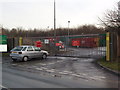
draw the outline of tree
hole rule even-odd
[[[110,40],[111,45],[110,47],[111,49],[112,54],[111,52],[112,58],[111,56],[112,59],[118,57],[120,54],[119,55],[120,51],[119,53],[120,49],[120,44],[119,46],[120,42],[120,1],[119,1],[116,9],[112,10],[108,10],[105,14],[104,18],[102,19],[99,18],[102,23],[105,27],[105,30],[110,32],[111,42]]]
[[[120,33],[120,2],[118,2],[118,5],[116,9],[112,10],[108,10],[105,14],[104,18],[102,19],[99,18],[99,19],[102,23],[103,25],[109,29],[111,29],[115,31]]]

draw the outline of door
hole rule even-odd
[[[36,59],[37,58],[42,56],[42,53],[40,48],[38,47],[33,47],[34,49]]]
[[[35,58],[35,52],[32,46],[30,46],[27,48],[27,52],[26,53],[29,58]]]

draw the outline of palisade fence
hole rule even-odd
[[[66,47],[66,52],[64,53],[57,53],[58,56],[67,56],[71,57],[69,56],[75,57],[79,57],[88,58],[92,57],[93,58],[98,58],[106,56],[106,34],[93,34],[89,35],[81,35],[66,37],[66,40],[63,39],[65,38],[60,37],[60,41],[61,40],[65,43]]]
[[[8,50],[6,51],[10,52],[10,50],[14,48],[14,47],[19,45],[19,38],[15,38],[9,37],[7,39],[7,48]]]
[[[99,58],[97,57],[102,57],[106,56],[106,34],[90,34],[88,35],[71,35],[68,37],[69,36],[64,36],[48,37],[22,37],[22,45],[35,45],[35,42],[40,40],[42,42],[42,46],[41,48],[45,50],[49,51],[50,55],[62,56],[77,57],[86,57],[86,58],[90,57]],[[10,51],[13,47],[18,46],[20,41],[18,37],[16,38],[8,38],[8,51]],[[47,41],[49,42],[45,43],[47,39]]]

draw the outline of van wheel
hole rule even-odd
[[[25,62],[28,61],[28,57],[26,56],[24,57],[23,58],[24,63]]]
[[[46,59],[47,57],[46,53],[45,55],[44,53],[42,56],[42,59]]]

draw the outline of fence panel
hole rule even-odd
[[[9,53],[11,49],[14,48],[15,39],[13,38],[7,38],[7,50]]]
[[[64,56],[77,57],[84,57],[88,58],[89,57],[102,57],[106,55],[106,34],[92,34],[90,35],[74,35],[67,37],[69,36],[65,36],[49,37],[23,37],[22,40],[22,45],[35,45],[36,40],[37,41],[41,41],[42,43],[42,47],[40,48],[48,51],[49,51],[50,55]],[[13,48],[14,47],[19,45],[19,38],[8,38],[8,42],[11,42],[9,43],[8,44],[9,50]]]

